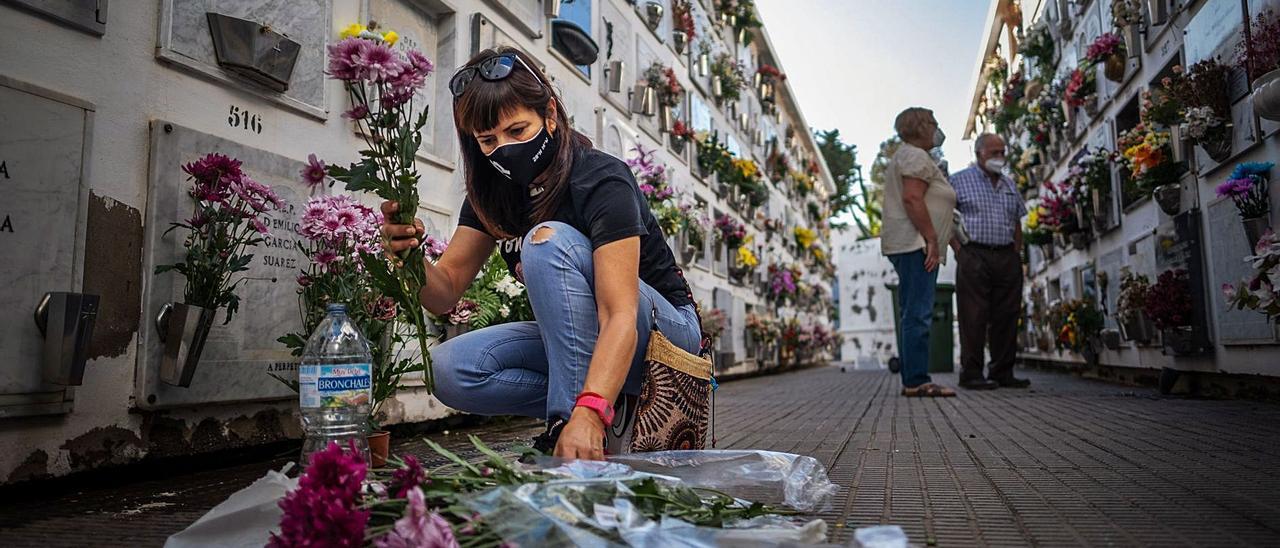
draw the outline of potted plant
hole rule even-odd
[[[1246,70],[1253,83],[1252,101],[1255,114],[1262,118],[1280,122],[1280,18],[1271,9],[1258,14],[1252,25],[1248,40],[1242,40],[1237,46],[1237,62],[1240,67]]]
[[[727,323],[727,318],[725,312],[718,308],[708,308],[704,306],[697,307],[702,311],[700,317],[702,333],[712,341],[712,347],[714,347],[716,342],[726,329]]]
[[[1171,269],[1162,273],[1146,295],[1144,310],[1156,328],[1160,330],[1164,349],[1175,355],[1188,355],[1199,351],[1196,333],[1192,326],[1192,306],[1189,275],[1185,269]]]
[[[729,250],[734,251],[743,244],[746,237],[745,226],[738,222],[730,216],[726,214],[718,214],[715,221],[715,225],[719,241],[725,243]]]
[[[1139,54],[1143,20],[1141,0],[1112,0],[1111,9],[1113,24],[1123,33],[1125,49],[1131,57],[1135,57]]]
[[[301,331],[287,334],[276,339],[292,351],[292,355],[301,357],[308,338],[324,319],[327,306],[332,303],[347,305],[348,316],[369,340],[373,370],[371,391],[373,396],[368,438],[373,465],[384,465],[389,449],[389,433],[380,427],[385,415],[383,404],[394,396],[404,375],[424,371],[417,358],[399,358],[409,338],[395,328],[397,306],[394,300],[380,293],[363,270],[364,261],[378,258],[382,252],[379,230],[382,220],[380,214],[344,195],[315,196],[306,203],[297,233],[305,239],[295,243],[309,262],[297,278],[300,313],[303,321]],[[317,185],[324,180],[323,165],[312,154],[310,166],[302,173],[307,182]],[[271,374],[297,391],[297,381]],[[444,245],[428,237],[427,248],[433,250]]]
[[[681,120],[676,120],[672,127],[670,135],[670,143],[672,148],[677,155],[682,155],[689,142],[694,139],[694,133],[690,126],[686,124]]]
[[[1146,123],[1141,122],[1133,128],[1122,132],[1117,139],[1117,147],[1120,151],[1121,162],[1130,170],[1129,182],[1125,190],[1127,197],[1134,199],[1149,192],[1167,215],[1176,215],[1181,210],[1181,187],[1179,182],[1181,174],[1185,171],[1185,164],[1171,160],[1170,132],[1156,130]]]
[[[673,31],[672,44],[678,55],[682,55],[688,45],[696,36],[696,25],[692,13],[692,7],[689,0],[675,0],[672,5]]]
[[[718,105],[733,104],[740,98],[742,89],[746,86],[746,79],[741,65],[727,53],[718,53],[711,64],[710,69],[712,81],[713,95]]]
[[[715,6],[717,12],[721,14],[723,22],[728,23],[731,28],[738,43],[744,46],[749,45],[752,40],[751,29],[759,28],[762,24],[755,15],[754,4],[753,0],[717,0]]]
[[[1103,33],[1088,48],[1086,54],[1087,66],[1091,67],[1102,63],[1104,67],[1104,75],[1113,82],[1122,82],[1127,68],[1126,51],[1125,45],[1120,37],[1113,33]]]
[[[635,176],[640,190],[645,198],[650,210],[657,220],[664,234],[670,235],[679,233],[683,225],[684,210],[678,205],[679,198],[670,185],[667,167],[653,159],[656,151],[644,149],[643,145],[638,144],[632,149],[636,155],[626,161]]]
[[[1273,321],[1280,317],[1280,288],[1275,281],[1280,279],[1280,241],[1275,232],[1268,230],[1260,239],[1254,250],[1254,255],[1247,258],[1252,262],[1254,273],[1250,276],[1245,278],[1237,285],[1224,284],[1223,288],[1228,306],[1238,310],[1252,310],[1266,314]]]
[[[752,238],[748,236],[737,250],[729,268],[730,276],[740,283],[744,282],[749,274],[758,266],[758,260],[754,253],[748,245]]]
[[[1271,162],[1250,162],[1238,164],[1226,181],[1217,187],[1217,196],[1229,196],[1235,204],[1241,217],[1250,249],[1255,249],[1262,235],[1270,228],[1269,185],[1269,174],[1275,164]]]
[[[643,73],[649,89],[655,90],[657,103],[661,115],[659,120],[660,128],[663,132],[671,131],[673,123],[673,110],[679,107],[684,93],[684,89],[675,74],[674,70],[659,63],[655,62]]]
[[[1145,312],[1146,298],[1150,290],[1150,283],[1147,276],[1133,273],[1126,268],[1122,274],[1117,302],[1116,319],[1120,326],[1121,333],[1125,340],[1137,342],[1139,344],[1148,344],[1154,337],[1154,329]]]
[[[1097,112],[1096,73],[1092,65],[1086,65],[1082,67],[1078,67],[1071,72],[1064,93],[1064,99],[1069,109],[1083,106],[1090,116],[1095,116]]]
[[[176,386],[189,387],[217,310],[225,308],[224,326],[232,321],[240,302],[236,290],[246,278],[239,274],[248,270],[255,255],[245,252],[251,247],[263,242],[269,233],[267,212],[279,209],[283,204],[270,188],[255,181],[242,171],[240,161],[221,154],[211,153],[182,167],[192,184],[188,192],[193,201],[192,216],[185,220],[172,223],[166,233],[180,228],[188,233],[183,242],[185,255],[180,263],[155,266],[155,275],[174,270],[186,279],[182,303],[167,303],[159,315],[158,326],[165,347],[161,367],[161,381]]]
[[[642,9],[643,19],[647,27],[651,31],[656,31],[661,24],[665,10],[662,2],[655,0],[648,0],[639,8]]]
[[[1217,162],[1224,161],[1231,152],[1232,139],[1230,98],[1228,94],[1228,77],[1230,68],[1214,59],[1206,59],[1184,70],[1180,65],[1173,66],[1173,76],[1162,80],[1162,85],[1183,106],[1181,130],[1184,136],[1204,149],[1207,154]]]
[[[1094,302],[1088,299],[1076,299],[1059,303],[1050,309],[1050,320],[1057,335],[1055,341],[1056,347],[1060,350],[1068,350],[1081,354],[1091,365],[1095,363],[1100,342],[1099,336],[1104,324],[1104,318]]]
[[[762,102],[768,103],[772,103],[776,100],[775,87],[786,80],[786,75],[779,69],[775,66],[767,63],[763,63],[757,68],[756,75],[757,82],[756,86]]]
[[[371,192],[381,199],[396,202],[400,205],[394,221],[400,224],[412,224],[419,208],[419,176],[415,154],[403,152],[417,150],[427,121],[428,108],[415,115],[414,100],[435,68],[432,62],[417,49],[398,50],[391,48],[399,38],[394,32],[383,33],[369,28],[354,34],[344,32],[342,40],[328,46],[327,76],[341,82],[352,106],[343,116],[354,123],[366,146],[359,152],[360,160],[345,167],[334,164],[326,166],[327,175],[345,184],[347,192]],[[424,249],[417,247],[402,251],[392,261],[382,256],[364,262],[365,271],[381,294],[394,299],[401,320],[411,328],[420,348],[428,348],[431,338],[428,321],[417,290],[425,282]],[[435,389],[429,352],[419,352],[424,372],[424,381],[429,394]]]

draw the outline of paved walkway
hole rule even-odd
[[[990,545],[1280,545],[1280,406],[1242,401],[1208,401],[1158,397],[1153,391],[1086,381],[1059,374],[1026,372],[1034,380],[1033,389],[962,393],[958,398],[933,400],[900,398],[896,377],[880,371],[842,372],[834,366],[726,383],[718,394],[720,447],[769,449],[814,455],[828,466],[832,480],[844,487],[829,511],[818,515],[831,523],[831,542],[847,542],[855,527],[881,523],[903,525],[914,544],[947,546]],[[0,503],[0,546],[157,545],[229,494],[293,456],[284,454],[280,459],[41,498],[7,499]],[[537,430],[529,421],[514,421],[474,430],[500,448]],[[465,445],[465,435],[434,436],[455,447]],[[426,450],[419,441],[398,444],[397,452]],[[934,379],[953,383],[951,375]]]

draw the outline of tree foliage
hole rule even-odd
[[[856,145],[844,143],[840,138],[839,129],[815,132],[821,151],[836,185],[836,192],[831,199],[831,208],[833,219],[846,213],[851,214],[862,239],[874,237],[879,234],[881,213],[880,198],[882,185],[873,183],[869,185],[863,176],[862,165],[857,162],[857,152]],[[843,229],[847,227],[847,223],[839,223],[832,220],[832,228]]]

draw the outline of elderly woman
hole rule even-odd
[[[899,317],[898,343],[904,396],[916,397],[943,397],[956,395],[954,390],[933,383],[928,371],[929,355],[929,338],[938,266],[945,261],[946,245],[950,241],[957,195],[927,151],[941,146],[945,138],[932,112],[925,108],[913,107],[902,111],[895,119],[895,129],[902,142],[890,160],[886,171],[881,239],[882,253],[889,258],[899,277]]]

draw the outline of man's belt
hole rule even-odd
[[[971,241],[964,246],[993,251],[1003,251],[1010,250],[1014,247],[1012,243],[1000,245],[990,245]]]

